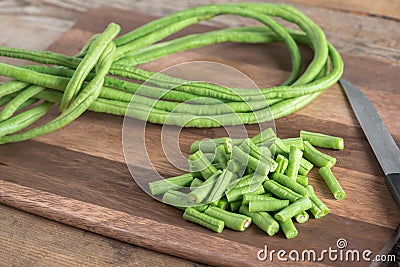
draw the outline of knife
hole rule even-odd
[[[358,88],[348,81],[344,79],[340,79],[340,83],[346,95],[370,145],[371,146],[378,161],[385,175],[385,182],[394,200],[400,209],[400,150],[372,104],[369,100]]]

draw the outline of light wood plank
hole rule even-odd
[[[2,21],[2,33],[0,37],[0,45],[31,49],[36,50],[41,50],[47,47],[67,29],[73,25],[73,21],[69,20],[63,20],[51,17],[23,16],[15,16],[0,14],[0,21]]]
[[[361,1],[357,0],[348,0],[344,1],[340,0],[331,0],[327,1],[321,0],[291,0],[287,2],[293,3],[297,3],[303,5],[317,6],[342,11],[353,12],[359,14],[365,14],[375,16],[380,16],[389,18],[393,18],[395,20],[400,20],[400,4],[398,0],[387,0],[383,1],[365,0]]]
[[[378,16],[366,16],[372,10],[377,10],[375,14],[385,16],[391,16],[391,14],[398,14],[399,5],[397,0],[377,1],[359,1],[355,0],[347,1],[343,6],[340,1],[329,1],[315,0],[310,2],[302,0],[285,1],[285,3],[292,4],[309,16],[323,28],[329,39],[341,52],[361,56],[367,55],[382,60],[398,64],[400,60],[398,55],[400,50],[400,29],[398,21],[382,18]],[[26,42],[31,39],[23,36],[24,29],[32,27],[32,22],[22,20],[28,14],[39,21],[35,24],[44,27],[40,22],[44,17],[48,17],[52,22],[57,22],[61,18],[72,22],[84,12],[100,6],[108,6],[158,16],[163,16],[187,8],[216,1],[185,1],[177,5],[172,5],[158,1],[129,1],[125,0],[111,1],[97,0],[85,1],[83,5],[79,0],[69,1],[43,1],[39,0],[32,3],[16,0],[6,2],[0,12],[6,15],[13,14],[20,15],[15,18],[21,20],[24,27],[13,28],[13,32],[6,31],[2,36],[14,35],[16,31],[23,31],[18,35]],[[243,18],[228,16],[222,16],[205,23],[214,26],[236,26],[246,24],[254,24],[254,22]],[[357,11],[361,12],[343,12],[342,10]]]
[[[99,0],[91,0],[83,2],[76,0],[36,0],[27,2],[20,0],[3,0],[0,5],[5,12],[13,12],[18,8],[27,13],[36,12],[42,14],[46,14],[50,8],[64,10],[64,17],[66,12],[85,12],[91,9],[97,8],[101,6],[111,6],[115,8],[126,9],[130,9],[139,8],[147,11],[147,13],[152,12],[156,15],[165,15],[166,10],[173,10],[178,7],[171,6],[167,0],[157,1],[152,0],[148,1],[140,1],[118,0],[113,1]],[[365,1],[351,0],[346,1],[336,0],[331,0],[327,1],[321,0],[285,0],[283,1],[273,0],[269,2],[309,6],[318,6],[323,8],[355,13],[387,17],[387,18],[400,19],[400,6],[397,0],[374,1],[370,0]],[[183,9],[198,5],[214,3],[219,1],[206,1],[194,0],[191,1],[185,1],[180,3],[179,7]],[[244,2],[242,0],[236,2]],[[69,15],[74,15],[66,13]]]

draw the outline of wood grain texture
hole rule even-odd
[[[341,152],[330,152],[339,160],[334,170],[348,194],[348,198],[340,202],[334,201],[314,170],[310,177],[319,194],[332,210],[332,214],[321,220],[313,220],[299,227],[300,233],[298,239],[287,241],[280,235],[269,239],[254,226],[243,234],[227,230],[221,235],[217,235],[181,219],[181,211],[163,205],[144,194],[133,181],[124,163],[121,142],[122,117],[88,112],[70,125],[56,132],[24,143],[5,145],[0,148],[0,201],[14,207],[107,236],[170,254],[209,264],[239,266],[244,264],[258,266],[255,253],[267,243],[270,248],[319,249],[334,246],[338,237],[346,238],[353,248],[379,251],[399,222],[400,216],[383,183],[382,172],[338,85],[334,86],[305,108],[295,114],[276,121],[278,135],[285,137],[297,136],[299,129],[324,132],[342,136],[346,139],[346,149]],[[279,45],[251,46],[231,44],[223,44],[181,53],[144,66],[148,69],[159,70],[174,64],[194,60],[207,60],[225,63],[246,73],[261,87],[280,82],[287,74],[289,63],[285,48]],[[394,57],[356,56],[365,55],[366,49],[358,54],[341,47],[346,65],[345,74],[371,98],[398,144],[400,144],[400,126],[398,122],[399,107],[392,104],[399,96],[398,84],[400,67]],[[51,46],[51,50],[74,54],[93,33],[102,30],[109,21],[114,20],[122,24],[125,31],[142,24],[154,17],[136,13],[105,9],[99,9],[82,17],[78,23]],[[221,135],[221,129],[195,130],[190,129],[183,134],[181,148],[186,151],[191,141],[206,136],[212,137]],[[166,177],[180,172],[171,166],[158,147],[150,146],[149,151],[156,161],[157,169]],[[153,142],[159,142],[160,126],[150,124],[147,129],[153,133],[149,138]],[[137,169],[139,177],[147,177],[149,171],[144,165]],[[211,26],[197,26],[185,32],[208,30]],[[363,21],[364,16],[344,14],[344,18],[356,18]],[[337,11],[325,10],[329,16],[343,13]],[[367,18],[369,27],[379,18]],[[318,8],[306,8],[307,12],[317,12]],[[364,47],[373,46],[373,38]],[[78,10],[71,13],[79,14],[84,10]],[[272,79],[266,80],[266,75],[270,75]],[[195,254],[191,247],[197,247]],[[63,8],[70,9],[66,3]],[[348,37],[354,32],[348,31]],[[391,20],[388,29],[392,27]]]
[[[97,234],[61,224],[54,221],[30,214],[5,205],[0,205],[0,242],[1,246],[0,261],[0,266],[32,266],[39,267],[44,266],[48,267],[65,266],[189,266],[195,266],[195,263],[146,249],[102,236]]]
[[[1,199],[4,203],[35,214],[41,214],[46,213],[50,219],[73,225],[79,224],[81,228],[149,248],[198,261],[220,266],[257,266],[261,263],[257,260],[257,252],[267,244],[273,248],[294,249],[298,250],[313,249],[320,250],[325,247],[320,245],[323,243],[334,247],[337,238],[345,238],[349,240],[345,233],[338,233],[327,228],[325,223],[328,222],[332,225],[338,225],[356,231],[365,231],[369,233],[369,240],[351,239],[351,246],[360,250],[369,249],[377,252],[379,248],[376,244],[376,238],[383,234],[387,235],[393,231],[386,229],[386,233],[380,228],[370,224],[362,224],[348,220],[342,220],[332,216],[326,217],[324,223],[320,220],[316,220],[298,227],[303,235],[310,235],[318,231],[320,235],[314,235],[312,241],[305,244],[303,239],[285,240],[282,235],[275,236],[266,241],[264,233],[253,227],[238,239],[237,232],[226,230],[221,235],[216,235],[207,230],[182,220],[169,222],[165,221],[155,221],[149,213],[158,212],[149,208],[146,216],[135,213],[127,213],[84,202],[39,190],[17,185],[1,180],[2,194]],[[174,210],[175,215],[182,212]]]
[[[332,0],[328,1],[320,0],[307,1],[303,0],[276,0],[267,2],[286,3],[291,4],[298,8],[320,25],[322,26],[330,41],[343,52],[351,53],[352,55],[373,57],[382,60],[399,63],[400,59],[399,53],[400,47],[400,27],[398,27],[399,11],[400,5],[398,0],[372,1],[373,0],[363,1],[354,0],[342,2],[344,1]],[[93,0],[82,2],[78,0],[34,0],[28,1],[14,0],[0,1],[0,18],[5,15],[4,22],[12,24],[6,21],[15,14],[24,15],[17,20],[19,24],[23,23],[28,29],[35,26],[35,32],[41,32],[53,25],[58,27],[53,30],[55,34],[60,30],[66,30],[69,26],[63,24],[67,21],[72,22],[89,10],[103,6],[108,6],[126,10],[130,10],[155,16],[163,16],[186,8],[209,3],[223,3],[227,1],[201,1],[197,0],[185,1],[179,1],[179,4],[172,5],[167,1],[139,1],[119,0],[115,1]],[[255,22],[247,19],[229,16],[220,16],[204,24],[220,27],[254,24]],[[19,40],[12,37],[16,34],[20,35],[22,40],[32,41],[30,38],[24,38],[23,33],[26,27],[5,27],[0,38]],[[26,18],[39,23],[24,23]],[[396,19],[386,19],[392,17]]]
[[[354,12],[358,14],[364,14],[372,16],[381,16],[385,18],[389,19],[400,20],[400,4],[397,0],[381,1],[366,1],[350,0],[346,1],[336,0],[331,1],[317,0],[301,1],[303,0],[293,0],[290,2],[314,6],[319,6],[332,9],[349,12]]]
[[[121,9],[133,9],[146,10],[148,14],[153,11],[153,15],[165,15],[165,12],[170,12],[178,7],[171,6],[168,1],[163,0],[159,1],[139,1],[115,0],[111,2],[104,0],[90,0],[83,3],[78,0],[30,0],[26,1],[18,0],[3,0],[0,4],[4,12],[11,13],[21,13],[16,8],[20,9],[26,13],[37,13],[45,15],[49,15],[52,9],[58,9],[62,10],[61,17],[66,17],[73,16],[75,12],[84,12],[102,6],[110,6]],[[345,2],[338,0],[332,0],[328,1],[320,0],[311,0],[307,1],[301,0],[285,0],[283,1],[273,0],[267,2],[283,3],[312,6],[317,6],[323,8],[374,16],[382,16],[389,19],[400,19],[400,6],[397,0],[376,1],[366,0],[368,1],[349,0]],[[209,1],[192,0],[190,1],[181,1],[178,6],[183,9],[203,4],[207,4],[224,1]]]

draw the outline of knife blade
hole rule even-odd
[[[355,86],[345,79],[340,79],[340,83],[345,93],[369,143],[385,175],[385,182],[392,196],[400,209],[400,150],[374,107],[367,97]]]

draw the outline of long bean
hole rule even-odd
[[[47,111],[51,108],[52,104],[53,103],[47,102],[45,102],[29,110],[23,112],[4,121],[0,122],[0,136],[4,136],[10,133],[16,132],[30,125],[35,122],[46,114]]]
[[[301,212],[295,216],[295,220],[299,223],[304,223],[308,221],[309,219],[309,214],[305,211],[303,211]]]
[[[253,194],[249,193],[245,194],[244,193],[242,200],[242,205],[249,205],[247,204],[251,201],[258,200],[276,200],[276,198],[272,197],[272,194],[268,193],[260,195]]]
[[[269,172],[271,168],[271,163],[274,162],[273,160],[268,163],[266,161],[260,160],[257,159],[247,153],[238,147],[236,147],[236,146],[232,148],[232,151],[231,158],[243,163],[253,170],[257,173],[261,174],[266,176]]]
[[[314,216],[317,219],[321,218],[328,214],[330,211],[328,207],[317,197],[312,186],[308,184],[307,189],[309,192],[309,197],[312,202],[312,206],[310,209],[311,212]]]
[[[221,174],[222,172],[218,169],[214,174],[209,177],[202,185],[193,189],[188,195],[188,196],[190,200],[191,201],[195,203],[199,203],[203,201],[209,194],[213,188],[215,184],[216,180]]]
[[[301,198],[301,195],[288,188],[284,186],[283,186],[275,181],[271,180],[267,180],[263,185],[265,189],[278,197],[282,199],[287,199],[291,202],[294,202]]]
[[[193,181],[193,177],[191,173],[188,173],[181,175],[164,179],[151,182],[148,185],[152,195],[156,195],[163,194],[169,190],[176,190],[180,189],[180,188],[188,185]]]
[[[325,182],[335,198],[335,199],[340,200],[345,198],[346,196],[346,194],[337,180],[333,174],[330,168],[326,167],[322,167],[319,171],[320,174],[323,178]]]
[[[196,188],[202,185],[203,183],[203,181],[197,178],[194,178],[190,184],[190,190],[192,191]],[[191,174],[193,178],[193,173],[191,173]]]
[[[203,178],[207,180],[210,177],[217,172],[217,168],[214,166],[212,164],[207,158],[204,153],[203,154],[200,150],[195,153],[189,156],[189,164],[191,172],[199,172],[201,173]]]
[[[297,183],[305,187],[308,185],[308,177],[304,175],[297,175],[296,180]]]
[[[260,184],[253,184],[245,186],[244,186],[232,189],[232,190],[226,192],[226,196],[229,202],[240,200],[241,200],[243,195],[247,193],[260,194],[266,193],[265,192],[264,187]]]
[[[312,203],[310,199],[307,197],[303,197],[281,210],[277,213],[274,216],[275,219],[281,222],[284,222],[291,219],[291,218],[295,216],[301,212],[309,209],[312,207]]]
[[[284,233],[285,237],[288,239],[294,238],[298,235],[298,231],[295,226],[292,220],[293,219],[289,219],[285,221],[279,221],[279,224],[281,228]]]
[[[22,49],[0,47],[0,56],[21,58],[44,64],[57,65],[46,74],[41,66],[22,68],[0,63],[0,75],[17,79],[11,82],[0,85],[0,96],[11,95],[19,98],[3,112],[3,120],[14,115],[17,104],[22,103],[24,89],[31,84],[48,88],[32,97],[58,103],[62,114],[53,121],[18,134],[11,132],[1,138],[0,143],[15,142],[25,140],[60,128],[77,118],[87,109],[95,111],[127,116],[155,123],[168,124],[189,127],[213,127],[257,123],[285,116],[303,107],[336,82],[343,73],[343,63],[339,55],[332,45],[328,43],[321,29],[301,12],[287,5],[258,3],[232,3],[228,4],[215,4],[188,9],[148,23],[112,41],[117,49],[111,48],[110,41],[114,38],[119,27],[111,23],[106,31],[91,38],[78,55],[71,57],[51,52],[30,51]],[[255,89],[228,88],[204,82],[190,82],[165,75],[159,75],[130,66],[152,61],[164,56],[177,52],[222,42],[267,43],[266,42],[283,42],[287,45],[292,61],[292,71],[284,85],[269,88]],[[243,27],[213,31],[208,33],[195,34],[163,42],[159,41],[172,34],[196,23],[226,14],[248,17],[263,23],[263,27]],[[314,52],[314,57],[304,73],[300,74],[302,67],[298,44],[308,45]],[[273,18],[278,17],[299,26],[300,31],[286,29]],[[120,78],[128,78],[143,82],[151,78],[151,86],[142,86]],[[34,100],[28,100],[23,105],[30,106]],[[129,107],[131,98],[135,108]]]
[[[231,172],[228,166],[222,167],[218,162],[218,170],[204,181],[194,177],[194,172],[183,175],[149,183],[149,187],[154,191],[164,192],[163,201],[180,209],[189,207],[193,210],[187,209],[184,216],[189,217],[194,221],[212,229],[220,229],[221,223],[212,219],[220,220],[229,228],[240,231],[244,231],[252,221],[270,235],[274,235],[279,229],[279,224],[287,238],[294,238],[298,233],[292,221],[305,224],[309,219],[311,214],[317,219],[329,214],[329,209],[316,195],[312,186],[308,184],[308,176],[297,175],[303,154],[301,150],[302,138],[291,138],[289,144],[276,137],[277,150],[280,154],[275,157],[279,168],[270,175],[257,173],[248,168],[248,164],[242,163],[252,156],[255,160],[266,161],[266,157],[272,157],[272,153],[266,156],[261,152],[262,146],[255,145],[251,138],[241,139],[223,138],[204,140],[204,147],[201,149],[201,142],[194,142],[191,147],[192,151],[197,151],[188,158],[190,162],[201,159],[195,171],[200,171],[202,167],[207,168],[220,152],[221,155],[217,161],[226,162],[228,154],[233,156],[229,163],[235,161],[239,163],[240,168],[245,168],[246,175]],[[337,200],[345,197],[345,193],[328,167],[320,167],[320,173]],[[285,172],[282,163],[288,153],[291,162],[296,162],[295,170]],[[191,192],[174,191],[191,183]],[[305,159],[302,166],[307,172],[313,165]],[[310,142],[304,141],[304,152],[309,152]],[[294,172],[296,180],[286,175]],[[226,152],[227,146],[232,153]],[[274,212],[274,217],[267,213]],[[191,218],[187,213],[194,213]],[[216,148],[215,143],[221,144]],[[222,196],[225,191],[226,196]]]
[[[300,135],[304,141],[308,141],[311,145],[320,147],[325,148],[330,148],[342,150],[344,149],[344,142],[343,138],[319,133],[305,131],[301,130],[303,131],[300,131]]]
[[[278,211],[288,206],[289,204],[289,200],[269,199],[271,200],[250,200],[249,203],[249,210],[250,212],[271,211]]]
[[[289,161],[286,173],[287,176],[295,181],[297,181],[296,180],[300,165],[300,162],[303,156],[303,153],[298,147],[290,145]]]
[[[198,224],[218,233],[221,233],[224,228],[224,222],[221,220],[219,220],[208,215],[200,212],[193,208],[188,208],[187,207],[183,215],[184,219]]]
[[[278,154],[276,158],[276,162],[278,163],[277,169],[274,171],[277,173],[285,173],[288,166],[289,160],[287,158],[280,154]]]
[[[193,206],[195,205],[191,202],[190,202],[187,194],[180,191],[173,190],[169,190],[163,194],[162,202],[166,204],[174,206],[179,208],[183,208]]]
[[[289,146],[294,146],[298,148],[303,151],[304,150],[304,146],[303,139],[301,137],[298,137],[294,138],[290,138],[282,139],[282,141],[286,146],[291,147]]]
[[[2,121],[9,118],[27,101],[37,94],[45,90],[45,88],[38,86],[32,85],[30,86],[29,86],[21,92],[17,94],[17,96],[12,99],[0,112],[0,121]]]
[[[322,167],[329,167],[329,168],[336,164],[336,158],[330,156],[316,149],[307,141],[305,141],[304,144],[304,156],[311,162],[317,166]]]
[[[274,173],[272,176],[273,180],[286,187],[303,196],[307,196],[308,194],[308,192],[305,187],[301,185],[289,177],[280,173]]]
[[[229,207],[229,203],[226,198],[227,197],[224,197],[220,199],[216,205],[216,207],[221,208],[219,209],[227,210]]]
[[[229,202],[229,206],[231,211],[234,212],[238,211],[242,204],[242,200],[240,199],[237,200]]]
[[[278,232],[279,230],[279,225],[277,221],[269,214],[266,212],[250,212],[247,206],[242,205],[239,210],[239,212],[252,218],[254,224],[256,224],[259,228],[265,232],[270,236],[272,236]]]
[[[231,229],[239,231],[243,231],[247,229],[251,224],[252,220],[251,217],[231,212],[215,207],[208,207],[210,208],[206,209],[204,213],[214,218],[224,221],[226,227],[230,228]]]
[[[233,176],[233,175],[229,170],[225,169],[216,180],[214,184],[214,186],[208,196],[207,201],[208,202],[219,201],[222,197],[224,195],[225,191],[229,184]]]

